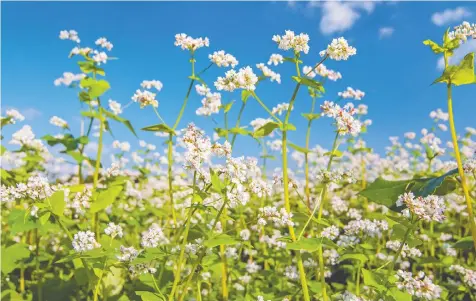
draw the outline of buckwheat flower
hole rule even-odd
[[[158,225],[154,223],[151,226],[147,231],[142,232],[141,246],[145,248],[154,248],[160,245],[168,244],[169,242],[162,230],[162,228]]]
[[[189,36],[188,36],[184,33],[180,33],[182,34],[176,34],[175,37],[175,41],[174,45],[177,46],[181,47],[182,50],[188,50],[193,52],[198,49],[204,47],[209,47],[209,40],[207,37],[203,38],[193,38]]]
[[[116,115],[118,115],[122,113],[122,108],[120,103],[111,99],[109,99],[109,107],[112,112]]]
[[[333,196],[331,200],[331,210],[338,215],[339,215],[348,211],[348,202],[336,196]]]
[[[336,265],[340,256],[336,249],[327,249],[323,251],[323,256],[326,260],[325,264],[326,263],[328,265]]]
[[[399,270],[396,275],[399,280],[395,283],[398,289],[402,291],[405,291],[411,295],[424,300],[434,300],[439,299],[441,294],[442,290],[438,285],[435,285],[429,277],[427,277],[423,271],[418,272],[417,276],[413,276],[411,272],[406,272],[402,270]]]
[[[38,218],[38,212],[39,208],[37,206],[33,205],[31,208],[30,213],[31,216],[37,218]]]
[[[448,121],[449,118],[449,114],[442,111],[441,109],[436,109],[438,110],[432,111],[430,112],[429,116],[436,121]]]
[[[215,142],[212,146],[212,151],[215,156],[220,157],[230,157],[231,155],[232,150],[231,145],[228,141],[226,141],[222,144]]]
[[[323,105],[321,105],[321,110],[325,116],[336,119],[335,120],[338,132],[341,135],[352,134],[350,135],[355,136],[360,133],[362,126],[361,122],[353,117],[357,112],[357,111],[351,103],[346,104],[343,108],[333,102],[325,101]]]
[[[206,86],[202,84],[198,84],[195,86],[197,94],[202,95],[200,96],[205,96],[211,92],[209,88]]]
[[[11,118],[9,122],[12,124],[15,124],[16,121],[22,121],[26,118],[23,115],[16,110],[14,109],[10,109],[6,111],[6,116]]]
[[[303,66],[302,73],[306,76],[310,78],[313,78],[317,76],[317,72],[316,74],[314,67],[308,66]]]
[[[345,99],[352,98],[350,99],[361,100],[365,95],[365,93],[360,90],[359,89],[355,90],[351,87],[347,87],[346,91],[340,92],[338,92],[338,96],[343,98]]]
[[[139,251],[138,251],[133,247],[126,247],[122,245],[121,244],[120,249],[121,254],[117,256],[117,259],[122,262],[130,262],[134,260],[139,255]]]
[[[431,221],[442,222],[445,218],[444,212],[446,208],[443,198],[439,196],[433,195],[429,195],[425,197],[414,197],[413,193],[405,193],[402,195],[400,195],[396,203],[397,206],[402,206],[405,204],[408,210],[419,218],[429,222]]]
[[[268,65],[272,65],[276,66],[283,63],[284,60],[282,55],[278,54],[271,54],[269,61],[267,63]]]
[[[130,151],[130,147],[131,147],[129,142],[121,142],[117,140],[114,140],[112,146],[115,149],[119,149],[124,152],[126,152]]]
[[[111,51],[113,47],[113,44],[106,39],[105,37],[101,37],[95,41],[95,44],[103,48],[105,48],[109,51]]]
[[[352,247],[360,242],[360,240],[357,236],[340,235],[338,241],[337,240],[337,245],[344,248],[351,247]]]
[[[95,235],[93,232],[89,231],[79,231],[79,232],[75,234],[73,238],[72,245],[75,251],[79,253],[80,253],[92,250],[101,246],[100,244],[96,242]]]
[[[153,107],[157,108],[159,104],[157,100],[155,99],[156,95],[157,94],[147,91],[143,91],[138,89],[132,97],[133,102],[137,102],[140,104],[140,108],[143,108],[149,105],[153,106]]]
[[[346,60],[351,56],[355,55],[357,50],[353,47],[348,45],[348,44],[347,40],[342,37],[335,39],[332,40],[331,44],[328,45],[327,49],[320,52],[320,56],[323,57],[327,55],[330,59],[337,60],[337,61],[342,60]]]
[[[306,54],[308,53],[310,48],[308,44],[310,39],[308,35],[304,33],[297,35],[291,30],[286,30],[284,36],[274,35],[272,40],[278,44],[278,48],[284,50],[288,50],[292,49],[296,52],[303,52]]]
[[[256,87],[255,86],[258,81],[258,78],[254,73],[251,67],[247,66],[248,67],[240,68],[240,69],[237,74],[236,80],[238,84],[238,86],[242,89],[250,91],[254,91]]]
[[[416,133],[412,132],[408,132],[404,134],[404,137],[411,140],[415,139],[416,135]]]
[[[401,255],[402,258],[410,257],[412,258],[421,257],[422,255],[421,251],[419,249],[415,248],[411,248],[406,244],[404,244],[402,248]],[[401,242],[397,240],[393,240],[395,241],[387,241],[386,244],[386,248],[390,249],[394,251],[398,251],[401,245]]]
[[[271,81],[275,81],[280,84],[281,82],[281,78],[280,74],[276,73],[269,68],[265,65],[262,63],[260,63],[255,66],[259,69],[260,69],[265,77],[269,77]]]
[[[67,202],[66,207],[66,208],[74,210],[76,214],[83,215],[86,213],[87,209],[91,208],[90,207],[90,201],[92,197],[92,192],[90,188],[86,187],[82,192],[77,192],[71,202]]]
[[[108,224],[104,231],[106,235],[108,235],[112,237],[116,237],[117,236],[121,238],[122,238],[123,234],[123,230],[122,227],[111,222],[111,223]]]
[[[334,225],[333,225],[323,229],[321,233],[321,237],[324,237],[329,239],[332,240],[336,239],[339,235],[339,228]]]
[[[77,43],[80,43],[80,40],[78,34],[75,30],[62,30],[61,32],[60,30],[59,38],[62,40],[69,40],[73,41]]]
[[[248,260],[246,267],[246,269],[249,274],[253,274],[258,272],[261,268],[261,266],[260,266],[255,262],[251,260]]]
[[[287,112],[289,108],[289,103],[282,103],[280,104],[279,104],[275,107],[272,109],[272,113],[276,115],[276,114],[280,116],[284,113],[282,112]]]
[[[271,186],[265,181],[260,178],[256,178],[258,179],[253,179],[250,184],[250,188],[251,192],[257,196],[259,198],[261,198],[265,196],[271,196],[272,191],[271,190]]]
[[[469,174],[474,173],[476,172],[476,157],[472,157],[474,158],[469,159],[464,162],[463,167],[464,172]]]
[[[462,24],[454,27],[454,31],[449,32],[448,35],[450,39],[458,39],[462,41],[462,42],[466,42],[468,38],[469,37],[473,37],[471,38],[476,39],[476,23],[474,23],[470,24],[469,22],[465,21]]]
[[[67,128],[68,126],[67,122],[64,120],[56,116],[52,116],[54,117],[50,118],[50,124],[54,125],[55,126],[63,128]]]
[[[382,232],[388,230],[388,223],[382,219],[381,221],[377,220],[362,219],[360,220],[353,220],[349,222],[345,227],[344,225],[344,231],[346,235],[357,235],[362,234],[369,237],[382,237]]]
[[[476,290],[476,270],[474,270],[467,268],[462,267],[464,266],[458,265],[451,265],[449,269],[450,271],[454,271],[459,274],[462,278],[463,282],[470,288],[473,290]]]
[[[234,70],[233,69],[226,72],[225,73],[225,77],[218,77],[214,84],[217,90],[221,91],[222,90],[230,92],[232,92],[236,89],[239,88],[239,84],[237,83],[237,79],[238,73]]]
[[[240,231],[240,236],[242,240],[247,241],[248,241],[251,235],[251,233],[248,229],[244,229]]]
[[[203,134],[203,132],[192,123],[190,123],[184,132],[181,141],[185,146],[187,150],[185,156],[186,168],[190,168],[196,170],[200,170],[201,164],[206,161],[208,161],[212,153],[212,145],[210,139]]]
[[[284,275],[289,279],[291,280],[295,280],[299,278],[299,272],[298,274],[296,266],[292,265],[293,266],[287,266],[285,269]]]
[[[130,271],[132,277],[134,278],[144,274],[154,274],[158,271],[157,270],[153,265],[152,263],[138,263],[140,264],[132,265],[129,268],[129,273]]]
[[[238,61],[233,55],[225,53],[225,51],[221,50],[220,51],[213,52],[215,53],[209,55],[209,58],[211,62],[215,64],[219,67],[227,67],[231,66],[233,69],[237,64],[238,66]]]
[[[145,89],[149,89],[149,90],[153,88],[157,90],[157,91],[161,91],[163,87],[163,83],[157,80],[145,80],[141,82],[141,87]]]
[[[208,93],[205,98],[202,99],[202,107],[201,107],[196,110],[196,114],[199,116],[209,116],[212,114],[218,114],[221,106],[221,94],[219,93]]]
[[[73,83],[79,81],[81,81],[86,75],[82,73],[78,74],[74,74],[70,72],[64,72],[63,75],[63,77],[58,78],[54,81],[54,85],[57,86],[63,85],[68,86],[69,86]]]

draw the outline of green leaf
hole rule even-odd
[[[292,79],[298,83],[315,89],[322,93],[326,92],[323,86],[322,83],[319,82],[315,80],[305,77],[301,77],[293,76]]]
[[[241,100],[244,102],[246,102],[251,95],[252,97],[252,92],[247,90],[243,90],[241,94]]]
[[[40,216],[39,220],[41,225],[45,225],[48,221],[51,215],[52,214],[48,211],[44,213],[44,214]]]
[[[232,107],[232,106],[234,103],[234,101],[232,101],[226,104],[222,105],[222,107],[224,111],[224,113],[230,112],[229,111]]]
[[[434,53],[437,54],[442,53],[446,50],[435,42],[431,40],[428,39],[423,42],[423,44],[429,46]]]
[[[474,244],[471,236],[467,236],[459,240],[455,243],[454,243],[452,247],[458,249],[468,250],[474,248]]]
[[[237,127],[229,129],[229,132],[233,134],[243,135],[247,136],[248,135],[252,135],[252,132],[249,131],[243,128],[240,128]]]
[[[451,177],[458,174],[458,169],[454,169],[438,177],[419,179],[414,180],[414,184],[410,190],[417,196],[422,196],[424,197],[432,194],[441,195],[445,195],[453,191],[456,187],[456,182]]]
[[[253,137],[255,138],[264,137],[269,135],[276,129],[280,127],[280,124],[276,123],[277,122],[270,121],[258,129],[253,133]]]
[[[88,93],[91,99],[95,99],[103,95],[106,91],[110,89],[110,87],[109,83],[105,80],[96,80],[92,78],[88,77],[84,78],[80,82],[81,87],[86,88],[88,89]]]
[[[93,204],[91,205],[90,210],[93,213],[97,212],[106,208],[113,203],[120,193],[124,187],[120,186],[112,186],[107,189],[99,192],[97,197]]]
[[[78,64],[80,67],[81,71],[87,74],[95,72],[96,73],[103,76],[106,74],[102,68],[97,67],[93,61],[79,61]]]
[[[283,131],[295,131],[296,129],[296,127],[292,124],[291,123],[285,124],[283,123],[279,125],[279,128]]]
[[[13,209],[8,216],[8,224],[10,227],[10,233],[13,235],[20,232],[24,232],[37,228],[39,226],[33,218],[24,210],[17,209]],[[25,217],[26,214],[26,219]]]
[[[212,187],[216,192],[221,192],[224,187],[224,186],[217,173],[213,171],[214,170],[210,168],[211,181]]]
[[[26,244],[15,244],[5,248],[2,247],[2,256],[3,260],[1,262],[1,268],[3,273],[7,274],[11,273],[15,269],[20,267],[19,263],[24,260],[30,257],[30,252]]]
[[[371,271],[364,268],[362,268],[361,271],[363,276],[364,282],[365,285],[370,286],[374,288],[378,291],[380,292],[386,290],[386,279],[384,275],[380,273]]]
[[[324,153],[324,156],[330,156],[332,155],[334,157],[338,157],[336,158],[342,157],[343,153],[343,152],[337,149],[335,150],[334,151],[334,152],[329,151],[329,152]]]
[[[63,216],[64,211],[65,207],[65,201],[64,190],[59,190],[54,193],[50,198],[51,209],[54,214],[58,216]]]
[[[310,152],[312,151],[306,148],[302,147],[301,147],[297,145],[292,143],[288,143],[289,147],[290,147],[295,150],[302,153],[306,153],[305,154]]]
[[[175,133],[172,128],[165,124],[155,124],[157,125],[148,126],[141,129],[141,130],[145,131],[162,132],[168,133],[174,135],[175,135]]]
[[[123,124],[133,133],[133,135],[137,137],[137,135],[130,121],[111,112],[106,110],[103,108],[101,108],[102,111],[107,117]]]
[[[309,121],[311,121],[317,119],[321,117],[321,114],[311,113],[302,113],[301,115],[306,119]]]
[[[340,260],[341,262],[345,260],[355,260],[360,261],[361,265],[362,264],[369,260],[369,259],[366,255],[362,254],[352,253],[348,253],[350,254],[345,254],[340,257]]]
[[[219,245],[233,245],[239,243],[239,241],[230,236],[226,234],[220,234],[218,235],[213,237],[207,240],[203,243],[205,247],[210,248],[212,248]]]
[[[165,299],[159,295],[159,294],[147,291],[135,291],[136,295],[140,296],[142,301],[162,301]]]
[[[432,83],[441,83],[439,82],[449,83],[453,84],[457,86],[471,84],[476,83],[476,77],[474,71],[474,53],[468,53],[463,59],[458,66],[448,66],[440,77]]]

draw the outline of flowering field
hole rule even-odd
[[[462,85],[475,84],[474,53],[467,54],[456,66],[448,63],[455,50],[476,37],[476,25],[465,22],[443,33],[442,41],[422,41],[429,55],[438,54],[444,57],[444,70],[434,83],[446,87],[447,107],[430,112],[429,128],[392,138],[383,156],[366,146],[366,133],[372,122],[366,118],[365,92],[350,87],[336,95],[326,94],[326,87],[343,80],[341,73],[325,67],[329,61],[345,65],[358,51],[341,37],[317,50],[310,50],[308,34],[289,31],[269,38],[277,49],[267,62],[243,67],[234,56],[224,51],[211,51],[207,61],[197,59],[196,53],[209,51],[209,38],[193,38],[183,33],[175,35],[175,46],[188,57],[190,68],[179,112],[176,117],[162,110],[158,100],[163,86],[160,80],[144,80],[125,107],[113,100],[106,101],[108,91],[115,82],[108,82],[107,66],[114,64],[113,45],[106,37],[89,44],[82,41],[75,30],[60,31],[59,38],[73,47],[69,55],[73,72],[65,72],[54,84],[76,95],[83,109],[77,113],[85,127],[75,133],[64,119],[54,116],[49,121],[59,129],[54,134],[37,137],[18,110],[8,109],[1,120],[1,127],[15,128],[12,137],[2,137],[1,201],[2,209],[2,300],[389,300],[476,300],[476,274],[475,265],[476,228],[473,210],[476,188],[475,129],[468,126],[464,132],[455,132],[452,92]],[[104,138],[117,131],[128,131],[137,136],[144,131],[155,133],[157,142],[152,144],[140,140],[140,150],[131,152],[131,142],[114,140],[112,163],[104,157]],[[294,82],[294,90],[281,92],[290,100],[273,108],[259,93],[262,83],[278,87],[282,80]],[[335,134],[331,149],[309,145],[315,123],[330,123]],[[156,123],[140,129],[121,115],[130,104],[156,115]],[[184,112],[191,106],[196,109],[196,115],[203,117],[223,116],[224,123],[215,121],[215,132],[207,133],[185,118]],[[253,158],[234,155],[235,140],[238,136],[263,150]],[[247,124],[242,123],[249,102],[260,104],[262,116]],[[74,172],[58,175],[54,166],[59,163],[74,166]],[[288,133],[294,131],[306,132],[304,141],[289,141]],[[223,75],[208,83],[204,76],[213,67]],[[89,157],[84,148],[93,141],[97,143],[96,154]],[[296,101],[306,101],[309,110],[301,112],[293,109]],[[306,119],[307,128],[298,128],[290,122],[298,118]],[[291,66],[292,74],[276,73],[283,65]],[[447,131],[452,135],[450,141],[442,141],[440,134]],[[241,99],[231,102],[230,92],[238,92]],[[238,111],[236,120],[228,115]],[[269,168],[271,160],[279,167]]]

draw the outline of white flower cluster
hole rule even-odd
[[[109,51],[111,51],[113,47],[113,44],[104,37],[101,37],[95,41],[95,44],[99,46],[108,50]]]
[[[157,93],[153,93],[149,91],[145,90],[144,91],[137,89],[135,93],[132,97],[133,102],[137,102],[140,104],[140,108],[143,108],[149,105],[150,105],[156,108],[158,107],[159,103],[155,98]]]
[[[474,157],[469,159],[464,162],[463,167],[464,172],[469,174],[472,173],[476,173],[476,157]]]
[[[153,265],[152,263],[139,263],[135,265],[131,265],[129,268],[129,272],[130,272],[132,277],[134,278],[144,274],[154,274],[158,271],[157,270]]]
[[[295,280],[299,278],[299,274],[297,270],[297,267],[293,265],[289,266],[288,265],[285,269],[284,276],[291,280]]]
[[[338,215],[339,215],[348,211],[349,207],[349,203],[346,201],[336,196],[333,196],[331,200],[331,210]]]
[[[350,134],[354,136],[358,135],[360,133],[362,125],[361,122],[353,117],[357,112],[354,107],[353,104],[349,103],[342,107],[332,102],[326,101],[321,105],[321,109],[324,115],[331,118],[335,118],[337,129],[340,135]]]
[[[272,113],[276,115],[276,114],[280,116],[285,112],[287,112],[289,108],[289,103],[283,103],[279,104],[275,107],[272,109]]]
[[[265,77],[269,77],[271,81],[275,81],[280,84],[281,82],[281,75],[273,71],[263,63],[260,63],[255,66],[259,69],[260,69]]]
[[[6,117],[7,117],[11,118],[9,122],[11,124],[15,124],[17,120],[18,121],[23,121],[25,118],[20,112],[14,109],[8,109],[10,110],[6,110]]]
[[[126,142],[121,142],[117,140],[114,140],[112,144],[112,147],[115,149],[119,149],[124,152],[126,152],[130,151],[130,147],[131,147],[129,142],[125,141]]]
[[[117,236],[118,237],[122,238],[123,234],[123,230],[122,227],[111,222],[108,225],[105,229],[104,231],[106,235],[113,237],[113,238]]]
[[[344,230],[346,235],[357,235],[361,234],[365,235],[369,237],[382,237],[382,232],[388,230],[388,223],[384,220],[372,220],[366,219],[360,220],[353,220],[349,222],[345,227],[344,225]]]
[[[191,122],[187,127],[182,137],[181,136],[181,141],[185,146],[187,150],[186,155],[185,153],[186,168],[188,168],[199,171],[201,168],[202,163],[208,161],[211,155],[212,149],[212,144],[209,138],[204,135],[203,131],[198,128]]]
[[[411,193],[405,193],[402,195],[400,195],[396,203],[397,206],[402,206],[405,204],[408,210],[419,218],[429,222],[431,221],[442,222],[445,218],[444,212],[446,208],[443,198],[439,196],[433,195],[429,195],[425,197],[417,197],[415,198],[414,194],[410,192]]]
[[[122,262],[130,262],[135,259],[139,255],[139,251],[138,251],[133,247],[125,247],[122,245],[121,244],[120,249],[121,254],[117,256],[118,260]]]
[[[317,77],[315,76],[319,75],[324,78],[328,78],[329,80],[336,81],[339,79],[343,79],[341,73],[327,68],[324,64],[320,63],[317,67],[305,66],[303,68],[303,72],[307,77],[312,78]]]
[[[284,60],[282,55],[278,54],[271,54],[269,61],[267,63],[268,65],[272,65],[276,66],[283,63]]]
[[[101,246],[96,240],[95,238],[95,234],[93,232],[89,231],[79,231],[79,232],[75,234],[73,238],[72,245],[75,251],[80,253],[92,250]]]
[[[68,127],[68,123],[60,117],[54,116],[52,117],[51,117],[49,122],[53,125],[62,128],[66,128]]]
[[[272,40],[278,44],[278,48],[284,50],[288,50],[293,49],[294,52],[303,52],[306,54],[308,53],[310,48],[308,44],[310,39],[308,35],[304,33],[297,35],[291,30],[286,30],[284,36],[274,35]]]
[[[209,55],[209,59],[215,64],[219,67],[227,67],[231,66],[233,68],[238,65],[238,61],[233,55],[226,53],[222,50],[214,52],[214,53]]]
[[[331,265],[336,265],[340,256],[337,250],[333,249],[327,249],[323,251],[323,256],[326,260],[326,264]]]
[[[98,65],[102,64],[106,64],[108,59],[108,56],[106,52],[100,52],[96,50],[93,50],[92,53],[93,54],[92,58]]]
[[[142,232],[141,246],[145,248],[154,248],[160,245],[168,244],[169,242],[162,230],[162,229],[159,225],[155,223],[151,225],[147,231]]]
[[[209,116],[212,114],[218,114],[221,107],[221,94],[217,92],[215,93],[208,92],[202,100],[201,103],[202,103],[202,107],[201,107],[196,110],[196,114],[199,116]]]
[[[58,78],[54,81],[54,85],[57,86],[63,85],[68,86],[69,86],[74,82],[82,80],[86,75],[82,73],[76,74],[74,74],[70,72],[64,72],[63,75],[63,77]]]
[[[110,98],[108,102],[110,110],[116,115],[118,115],[122,113],[122,107],[120,103],[111,99]]]
[[[209,40],[207,37],[203,38],[192,38],[192,37],[185,34],[186,33],[182,33],[180,34],[176,34],[175,37],[175,41],[174,45],[177,46],[181,47],[182,50],[188,50],[193,52],[198,49],[204,47],[209,47]]]
[[[359,89],[355,90],[351,87],[347,87],[347,89],[346,90],[342,92],[338,92],[338,96],[343,98],[345,99],[352,98],[350,99],[361,100],[365,95],[365,93]]]
[[[340,183],[338,182],[354,183],[356,180],[354,174],[352,170],[344,171],[339,169],[335,170],[328,171],[327,169],[320,169],[315,172],[314,177],[318,182],[325,183]]]
[[[338,295],[336,300],[339,301],[366,301],[366,299],[362,297],[359,297],[355,295],[348,291],[346,291],[342,294]]]
[[[463,41],[467,41],[468,37],[473,37],[471,38],[476,39],[476,23],[472,23],[472,24],[466,21],[465,20],[462,24],[454,27],[454,31],[450,31],[448,35],[450,39],[455,39],[455,38],[459,39]]]
[[[233,92],[234,90],[239,88],[250,91],[254,91],[256,88],[256,83],[258,82],[258,78],[253,71],[251,67],[247,66],[248,67],[241,68],[237,71],[233,69],[229,70],[225,73],[225,77],[218,77],[214,84],[218,91],[225,90],[223,91]]]
[[[37,176],[31,176],[27,181],[27,183],[17,183],[17,186],[6,187],[2,185],[2,197],[2,201],[18,199],[24,199],[43,200],[50,197],[57,189],[56,187],[50,185],[47,178],[38,174]],[[3,199],[4,195],[6,199]]]
[[[436,136],[433,132],[428,132],[428,130],[426,129],[422,129],[422,133],[423,137],[420,140],[421,143],[425,145],[430,149],[433,151],[434,155],[442,155],[445,153],[445,149],[440,146],[442,142],[441,139]]]
[[[90,201],[92,197],[92,190],[86,187],[85,188],[82,192],[77,192],[71,202],[67,202],[66,207],[66,208],[74,210],[75,214],[83,215],[86,213],[86,209],[90,209]]]
[[[333,225],[330,226],[325,228],[324,228],[321,233],[321,237],[323,237],[327,238],[331,240],[334,240],[339,236],[340,232],[339,228],[337,226]]]
[[[344,248],[351,247],[359,243],[360,241],[360,239],[356,236],[340,235],[338,241],[337,240],[337,245]]]
[[[443,112],[439,107],[437,110],[433,111],[430,112],[429,116],[436,121],[448,121],[449,117],[449,114],[445,112]]]
[[[404,244],[401,253],[401,257],[404,258],[409,257],[414,258],[423,256],[420,250],[416,248],[411,248],[406,244]],[[390,249],[394,251],[398,251],[401,245],[401,242],[397,240],[386,241],[386,248]]]
[[[439,299],[441,294],[442,290],[438,285],[435,285],[429,277],[427,277],[423,271],[418,272],[417,276],[413,277],[411,272],[406,272],[402,270],[399,270],[396,275],[399,280],[395,283],[399,290],[405,291],[411,295],[424,300],[434,300]]]
[[[473,270],[465,268],[460,265],[451,265],[449,269],[451,270],[449,271],[454,271],[461,275],[464,283],[469,287],[474,290],[476,290],[476,270]]]
[[[153,88],[160,92],[163,87],[163,83],[158,80],[143,80],[141,84],[141,87],[149,90]]]
[[[276,227],[291,226],[295,225],[292,219],[293,214],[287,212],[285,208],[282,208],[278,211],[277,207],[268,206],[259,209],[258,222],[259,225],[264,226],[267,224],[267,220],[272,221]]]
[[[330,59],[337,60],[337,61],[342,60],[346,60],[351,56],[355,55],[356,53],[356,48],[349,46],[347,40],[342,37],[335,39],[332,40],[331,44],[328,45],[327,49],[320,52],[320,56],[323,57],[327,55]]]
[[[12,135],[12,138],[9,144],[24,146],[32,148],[41,152],[46,152],[47,150],[43,143],[40,139],[35,139],[35,135],[32,130],[31,126],[27,125],[24,125],[23,127]]]
[[[77,43],[80,43],[80,40],[77,31],[73,30],[62,30],[61,32],[60,30],[59,38],[62,40],[69,40],[73,41]]]

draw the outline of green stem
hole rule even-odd
[[[452,87],[450,81],[447,86],[448,109],[450,129],[451,133],[454,150],[458,168],[458,172],[461,179],[461,184],[467,205],[467,209],[473,241],[474,246],[476,249],[476,222],[474,216],[472,204],[472,200],[470,196],[465,175],[463,168],[461,157],[459,149],[457,136],[455,126],[453,110],[452,101]]]
[[[102,109],[103,108],[99,107],[99,118],[100,126],[99,130],[98,147],[97,151],[96,160],[95,171],[93,175],[93,190],[97,189],[101,160],[103,145],[103,140],[104,122],[102,113]],[[97,211],[94,216],[94,230],[97,240],[99,237],[99,215]]]
[[[35,252],[36,256],[35,257],[36,265],[35,265],[37,281],[37,297],[39,301],[43,301],[42,284],[42,276],[39,274],[41,273],[39,257],[39,249],[40,237],[38,233],[38,229],[35,229],[34,233],[35,233],[36,248]]]
[[[253,96],[258,102],[268,113],[271,117],[272,117],[280,124],[282,123],[280,119],[277,117],[275,115],[261,100],[254,91],[251,91],[251,93]]]
[[[311,210],[310,197],[309,176],[309,159],[308,152],[306,152],[305,155],[305,185],[306,201],[308,209]],[[306,140],[305,147],[308,151],[309,150],[310,138],[312,119],[309,119],[306,134]],[[311,115],[312,114],[313,114],[315,106],[316,98],[312,97]]]
[[[240,125],[241,116],[242,116],[244,110],[246,105],[246,101],[243,101],[238,115],[236,125],[235,123],[235,128],[238,128]],[[234,144],[237,136],[237,133],[234,133],[231,143],[231,147],[233,147]]]
[[[179,282],[181,277],[180,276],[181,271],[182,267],[182,262],[184,258],[185,251],[185,247],[187,243],[189,230],[191,225],[192,214],[194,211],[192,207],[190,207],[188,215],[184,235],[181,246],[180,247],[180,253],[177,265],[177,268],[174,276],[174,280],[171,292],[169,296],[169,301],[173,301],[175,297],[175,293]],[[192,204],[193,204],[194,196],[195,196],[196,184],[197,173],[195,170],[193,178],[193,180]]]

